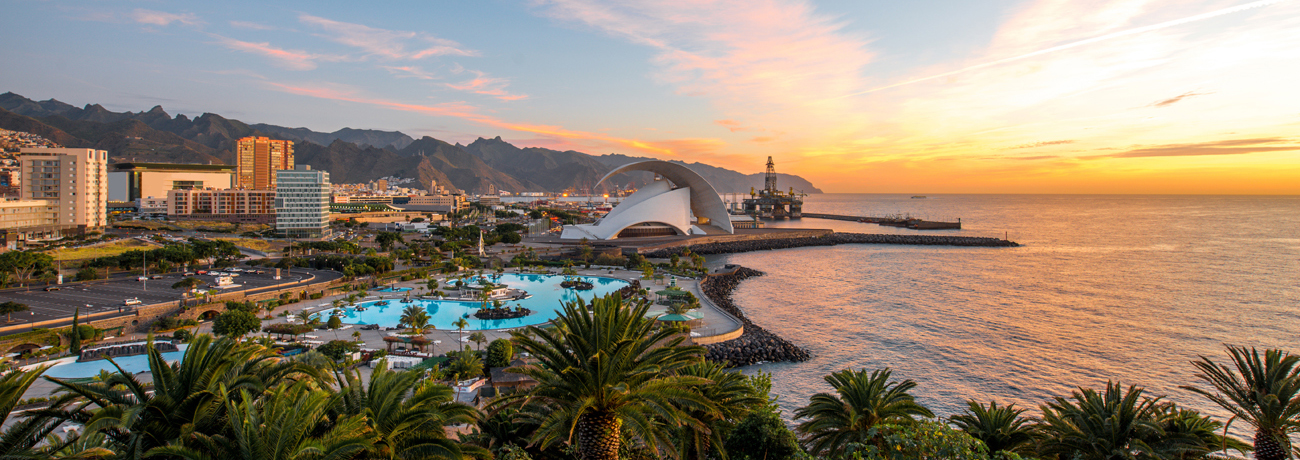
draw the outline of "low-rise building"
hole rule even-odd
[[[451,213],[456,212],[462,209],[467,205],[463,195],[424,195],[422,196],[411,196],[408,201],[402,208],[414,211],[431,211],[443,213]]]
[[[158,198],[150,196],[149,197],[139,198],[135,200],[136,207],[138,214],[145,214],[164,215],[168,213],[168,200],[166,197]]]
[[[275,221],[275,208],[276,190],[224,189],[191,189],[189,190],[169,190],[165,202],[166,213],[169,219],[218,221],[240,223],[260,223],[269,224]]]
[[[27,240],[53,239],[62,237],[64,231],[75,230],[77,226],[60,225],[57,204],[48,200],[0,200],[0,241],[9,249],[17,249],[20,242]]]
[[[110,199],[117,201],[134,201],[146,197],[163,197],[171,190],[200,189],[227,189],[234,188],[235,167],[226,165],[144,163],[119,163],[113,165],[113,170],[109,173]]]

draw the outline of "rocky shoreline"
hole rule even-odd
[[[740,337],[728,341],[706,345],[706,359],[723,363],[729,367],[734,367],[750,365],[760,362],[777,362],[782,361],[801,362],[809,359],[810,355],[807,351],[753,323],[744,315],[732,300],[732,292],[744,279],[763,275],[759,271],[742,267],[732,272],[707,276],[701,283],[701,290],[716,306],[739,319],[744,327],[744,331]]]
[[[830,246],[842,244],[880,244],[957,246],[976,247],[1019,247],[1019,243],[996,238],[934,235],[878,234],[848,233],[834,233],[826,236],[751,240],[700,244],[660,249],[644,253],[643,256],[650,258],[667,258],[680,253],[683,247],[689,247],[693,253],[707,255],[745,252],[815,246]]]

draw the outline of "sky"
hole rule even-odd
[[[653,1],[593,0],[317,2],[4,1],[0,26],[0,89],[38,100],[53,98],[76,105],[99,103],[114,111],[142,111],[161,104],[171,115],[211,112],[250,123],[266,123],[329,132],[342,128],[394,130],[456,143],[499,136],[515,145],[704,162],[749,173],[759,172],[770,155],[781,172],[801,175],[828,193],[1047,193],[1300,194],[1300,0],[835,0]]]

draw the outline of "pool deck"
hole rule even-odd
[[[701,291],[698,280],[686,278],[677,278],[677,285],[693,293],[701,301],[701,307],[697,312],[703,315],[702,325],[693,329],[702,335],[694,340],[707,341],[708,337],[721,338],[737,334],[742,326],[740,321],[715,306]],[[510,339],[510,329],[467,331],[459,333],[455,330],[434,330],[424,335],[434,342],[431,351],[435,356],[452,350],[453,345],[463,349],[466,344],[477,350],[480,346],[473,342],[461,341],[462,337],[467,338],[474,332],[483,332],[487,339],[482,348],[492,341],[501,338]],[[320,341],[339,340],[351,340],[353,331],[361,333],[360,339],[363,348],[376,349],[387,349],[387,344],[382,340],[390,331],[376,330],[360,330],[358,325],[344,323],[351,328],[336,331],[328,330],[319,330],[308,333]],[[334,308],[331,304],[334,299],[346,299],[346,293],[317,299],[305,301],[279,308],[271,313],[276,319],[263,321],[263,325],[286,322],[286,318],[278,316],[283,310],[293,314],[303,310],[305,304],[310,312],[326,312]],[[580,275],[620,279],[628,281],[640,279],[642,272],[619,269],[593,269],[577,270]],[[38,379],[22,397],[47,396],[58,387],[43,379]],[[427,279],[395,283],[399,287],[410,287],[423,286]],[[666,286],[669,282],[656,283],[652,280],[641,280],[644,286],[654,291],[656,286]],[[211,322],[202,322],[198,328],[198,333],[211,333]],[[665,307],[653,304],[650,309],[651,313],[664,311]],[[446,286],[446,276],[436,276],[440,286]],[[151,380],[147,372],[136,376],[146,382]],[[368,378],[369,368],[362,366],[363,375]],[[141,341],[146,337],[142,334],[136,334]]]

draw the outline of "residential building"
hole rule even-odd
[[[226,165],[145,163],[115,163],[109,175],[110,190],[108,199],[116,201],[135,201],[145,197],[165,197],[170,190],[199,189],[227,189],[234,188],[235,167]]]
[[[275,190],[209,189],[191,189],[187,190],[169,190],[164,204],[169,219],[192,220],[207,220],[240,223],[260,223],[269,224],[275,222],[275,199],[277,194]],[[144,213],[143,202],[140,212]]]
[[[56,226],[75,227],[80,231],[103,228],[107,223],[108,182],[107,178],[108,156],[107,151],[90,149],[50,148],[23,148],[19,157],[21,174],[24,180],[20,188],[21,200],[49,200],[58,208]]]
[[[285,140],[275,140],[264,137],[246,137],[238,140],[236,150],[236,189],[274,190],[276,186],[276,171],[283,170],[291,170],[295,167],[293,151],[294,142]]]
[[[58,209],[56,204],[48,200],[0,200],[0,243],[9,249],[18,249],[18,242],[25,240],[51,239],[61,237],[63,232],[66,228],[57,224],[58,218]]]
[[[20,180],[20,173],[16,170],[9,170],[0,170],[0,197],[18,197],[20,194],[19,188]]]
[[[294,238],[321,238],[329,235],[330,180],[328,172],[311,170],[310,165],[298,165],[292,170],[284,170],[276,171],[276,196],[275,200],[276,222],[276,232],[284,236]]]
[[[163,215],[168,214],[168,200],[166,197],[160,198],[150,197],[139,198],[134,201],[137,212],[142,215],[146,214]]]

